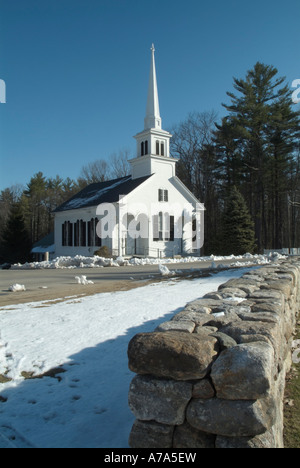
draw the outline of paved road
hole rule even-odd
[[[0,270],[0,306],[36,301],[52,300],[69,296],[94,294],[102,292],[109,292],[130,289],[161,278],[158,265],[146,265],[144,266],[118,267],[71,269],[16,270]],[[212,262],[209,261],[205,262],[167,264],[168,267],[171,271],[182,270],[186,276],[193,270],[197,269],[206,270],[211,268]],[[80,276],[85,275],[87,279],[93,281],[94,285],[78,285],[75,276]],[[13,293],[9,291],[9,287],[14,284],[18,284],[26,286],[26,291]],[[234,260],[226,261],[223,260],[215,264],[230,265]]]

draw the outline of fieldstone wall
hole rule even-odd
[[[232,279],[220,286],[219,290],[191,303],[170,321],[162,324],[152,333],[140,333],[131,340],[128,348],[129,368],[137,374],[132,381],[129,392],[129,406],[136,418],[130,436],[129,443],[132,448],[283,448],[283,401],[286,374],[291,364],[291,346],[300,302],[300,259],[296,259],[253,270],[239,279]]]

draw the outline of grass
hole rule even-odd
[[[0,384],[2,383],[6,383],[10,381],[11,381],[11,379],[2,374],[0,374]]]
[[[293,363],[292,368],[287,378],[287,381],[285,393],[284,430],[284,440],[285,448],[300,448],[300,363]],[[298,321],[297,335],[295,336],[295,340],[300,339],[300,322]]]
[[[61,381],[61,377],[57,376],[57,374],[60,374],[66,372],[65,368],[64,370],[61,366],[59,367],[53,368],[42,374],[36,375],[31,370],[30,372],[24,371],[21,372],[21,375],[25,380],[40,379],[44,377],[48,377],[55,378],[59,381]]]

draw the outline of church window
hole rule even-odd
[[[164,156],[164,143],[161,143],[161,155]]]
[[[99,219],[97,218],[95,218],[95,245],[99,247],[103,246],[102,245],[102,241],[101,237],[98,236],[97,231],[97,227],[98,223],[100,223]],[[99,226],[98,231],[100,227],[101,226]]]
[[[164,229],[163,223],[164,225],[163,220],[163,213],[161,212],[159,213],[158,222],[158,228],[159,240],[163,240],[163,227]]]
[[[78,219],[74,225],[74,246],[77,247],[79,246],[79,221]]]
[[[157,215],[153,215],[153,241],[159,241],[168,240],[174,240],[174,216],[168,217],[170,216],[166,213],[161,212]]]
[[[62,246],[66,246],[66,223],[63,223],[62,226]]]
[[[197,236],[196,229],[197,231],[197,223],[195,217],[192,222],[192,229],[194,234],[195,232],[195,234],[192,239],[192,242],[196,242]]]
[[[165,240],[168,241],[174,241],[175,225],[175,220],[174,216],[172,216],[166,215],[165,222],[166,222],[165,233]]]
[[[90,247],[95,246],[95,220],[93,217],[88,223],[88,246]]]
[[[149,154],[148,153],[148,142],[146,139],[145,144],[145,155]]]
[[[92,246],[92,242],[91,227],[91,221],[88,221],[87,226],[87,235],[88,243],[88,247],[91,247]]]
[[[161,202],[168,202],[169,200],[168,194],[168,190],[163,189],[159,189],[158,194],[158,201]]]
[[[62,246],[73,246],[73,224],[69,221],[67,221],[62,224]]]
[[[175,218],[174,216],[170,216],[170,239],[168,240],[173,241],[174,241],[175,235]]]
[[[159,229],[158,227],[159,223],[159,217],[158,215],[154,215],[153,218],[153,241],[159,241]]]
[[[67,225],[68,231],[68,246],[73,246],[73,223],[69,222],[68,223],[68,227]]]
[[[159,155],[160,151],[160,143],[157,139],[156,144],[156,155]]]
[[[144,156],[145,152],[144,147],[144,142],[142,142],[141,145],[141,156]]]
[[[93,242],[92,229],[92,220],[90,221],[88,221],[87,226],[87,233],[88,247],[89,247],[93,246]]]
[[[80,246],[86,246],[86,221],[85,223],[82,219],[80,222]]]

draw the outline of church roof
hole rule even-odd
[[[47,252],[54,253],[55,249],[55,247],[54,232],[51,232],[51,233],[41,239],[37,242],[33,244],[33,249],[32,247],[31,253],[43,253]]]
[[[143,177],[132,180],[131,176],[124,177],[99,183],[94,183],[89,185],[77,194],[54,210],[54,213],[59,212],[90,207],[97,206],[103,203],[110,203],[119,202],[119,195],[127,195],[140,185],[146,181],[150,176]]]

